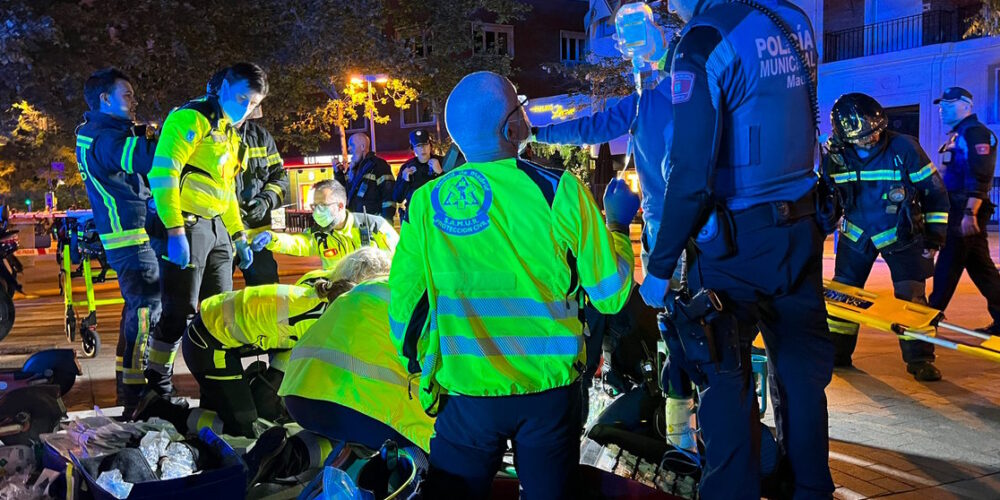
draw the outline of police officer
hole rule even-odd
[[[415,190],[444,173],[440,158],[432,155],[429,134],[424,130],[416,130],[411,132],[409,138],[412,150],[415,156],[401,166],[395,184],[393,195],[393,200],[398,203],[407,204],[411,198]],[[401,220],[406,217],[405,208],[400,208],[400,214]]]
[[[880,104],[866,94],[852,93],[839,97],[830,114],[834,133],[830,172],[845,201],[845,212],[839,234],[834,281],[863,288],[876,257],[881,254],[889,267],[896,297],[910,302],[925,303],[925,280],[933,274],[935,252],[944,244],[948,219],[949,201],[940,175],[915,138],[887,130],[887,118]],[[934,364],[934,345],[901,336],[900,346],[907,369],[918,381],[933,381],[942,378]],[[829,324],[835,347],[835,366],[850,366],[860,325],[830,317]]]
[[[399,238],[398,234],[388,221],[377,215],[354,213],[346,209],[346,193],[344,187],[336,181],[328,179],[317,183],[312,187],[313,193],[312,216],[314,224],[307,232],[295,234],[264,231],[253,238],[252,246],[255,251],[265,248],[277,253],[302,257],[319,256],[324,269],[330,270],[344,257],[357,249],[369,246],[373,246],[392,253],[395,249]]]
[[[627,230],[640,202],[622,181],[613,181],[605,195],[608,229],[588,190],[570,172],[549,170],[516,158],[519,145],[530,136],[530,124],[510,80],[491,72],[478,72],[465,76],[452,91],[445,106],[447,130],[468,161],[414,193],[390,275],[389,315],[393,338],[412,373],[420,372],[419,398],[426,411],[437,418],[431,443],[428,495],[433,498],[486,498],[509,439],[514,443],[518,476],[527,498],[571,498],[572,475],[579,462],[581,391],[578,380],[585,367],[584,341],[578,315],[577,288],[582,287],[600,312],[615,313],[626,303],[632,283],[633,254]]]
[[[943,123],[950,128],[948,141],[939,149],[943,156],[943,180],[949,194],[951,209],[949,220],[947,241],[938,257],[934,273],[934,284],[929,303],[935,309],[944,310],[950,302],[963,271],[968,271],[969,276],[987,301],[987,307],[993,322],[981,331],[994,335],[1000,335],[1000,276],[990,254],[985,228],[995,207],[988,199],[997,158],[997,137],[984,125],[972,111],[972,94],[962,87],[950,87],[934,103],[939,105]]]
[[[832,347],[825,321],[825,306],[822,291],[822,244],[824,237],[815,217],[813,158],[815,119],[815,52],[814,37],[807,14],[787,1],[766,1],[766,5],[720,0],[673,0],[671,7],[686,23],[672,61],[672,101],[675,124],[668,158],[670,163],[664,206],[671,209],[671,219],[661,227],[640,292],[650,306],[665,307],[669,280],[690,238],[698,235],[698,252],[687,252],[691,291],[712,290],[724,312],[714,316],[712,349],[684,345],[683,353],[690,361],[692,376],[702,388],[699,421],[707,448],[699,495],[707,499],[760,498],[758,406],[750,376],[750,346],[759,329],[763,332],[777,387],[783,398],[775,410],[779,438],[791,464],[796,497],[830,497],[834,490],[828,463],[828,417],[824,390],[832,375]],[[786,33],[785,25],[795,27],[796,33]]]
[[[247,229],[250,236],[271,228],[271,211],[282,206],[289,188],[288,176],[272,135],[258,122],[262,115],[262,108],[258,104],[247,119],[236,125],[240,138],[247,152],[244,168],[236,178],[236,190],[239,201],[244,225]],[[269,249],[254,250],[253,263],[249,268],[241,269],[247,286],[279,283],[277,264]],[[228,68],[216,72],[209,84],[209,94],[217,94]]]
[[[252,265],[253,255],[243,227],[234,181],[247,153],[233,124],[246,119],[268,91],[266,74],[259,66],[249,63],[239,63],[229,68],[217,95],[208,95],[191,101],[171,113],[165,121],[149,178],[158,216],[162,223],[165,252],[160,266],[163,315],[160,328],[155,332],[149,351],[149,366],[145,373],[150,387],[162,393],[172,391],[171,379],[173,362],[179,340],[197,309],[199,300],[230,290],[232,286],[233,243],[240,260],[240,268]]]
[[[151,195],[145,177],[150,171],[156,146],[153,129],[134,124],[137,101],[129,78],[118,69],[110,68],[94,72],[84,84],[85,99],[90,109],[84,116],[84,122],[77,128],[76,151],[80,174],[84,181],[93,212],[95,224],[111,267],[116,271],[124,303],[116,355],[117,404],[123,405],[129,414],[138,401],[139,393],[144,385],[145,349],[150,334],[159,320],[161,307],[158,263],[145,228],[147,215],[146,206]]]
[[[396,205],[393,199],[393,188],[394,180],[391,168],[386,161],[377,156],[370,148],[370,139],[363,133],[355,133],[349,139],[348,144],[350,159],[346,169],[336,169],[335,178],[347,188],[347,208],[353,212],[361,214],[380,215],[392,224],[396,211]]]

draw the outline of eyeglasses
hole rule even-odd
[[[311,203],[310,207],[312,211],[330,211],[336,207],[340,203],[333,203],[328,204],[316,203]]]

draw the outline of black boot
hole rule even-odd
[[[921,381],[936,381],[941,380],[942,376],[940,370],[930,361],[920,361],[907,364],[907,372],[913,375],[916,380]]]

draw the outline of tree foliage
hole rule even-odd
[[[529,8],[516,0],[256,0],[143,0],[3,0],[4,18],[0,23],[0,166],[5,189],[19,192],[63,156],[58,152],[72,147],[74,130],[86,108],[82,94],[83,81],[95,70],[114,65],[131,76],[140,102],[137,112],[140,121],[161,122],[172,108],[204,93],[207,81],[217,69],[242,60],[257,62],[268,71],[271,91],[263,105],[264,123],[285,151],[309,153],[330,142],[344,123],[360,114],[375,113],[376,121],[385,122],[382,105],[405,109],[418,95],[430,100],[439,115],[449,91],[466,72],[484,69],[511,74],[510,58],[500,54],[472,54],[471,29],[475,20],[506,22],[523,16]],[[351,75],[385,73],[392,78],[371,101],[350,83]],[[415,56],[411,44],[397,35],[404,28],[428,33],[435,49],[426,57]],[[48,123],[43,134],[28,136],[23,123],[39,115]],[[72,158],[67,163],[66,180],[77,179]],[[25,148],[44,136],[44,147]],[[15,106],[24,101],[35,115]]]
[[[978,36],[995,36],[1000,35],[1000,0],[984,0],[983,4],[980,10],[976,15],[972,17],[969,27],[964,35],[966,38]]]

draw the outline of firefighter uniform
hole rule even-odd
[[[579,287],[586,291],[595,307],[603,313],[615,313],[624,306],[632,285],[633,252],[627,233],[609,231],[588,189],[570,172],[547,169],[513,157],[494,161],[465,163],[414,193],[391,270],[389,317],[393,341],[406,360],[410,373],[420,372],[419,399],[429,415],[437,415],[431,446],[431,481],[439,494],[467,498],[486,496],[509,438],[514,444],[519,477],[526,491],[541,498],[563,497],[579,460],[581,391],[578,382],[586,361],[577,294]]]
[[[101,112],[89,111],[84,116],[84,123],[77,128],[76,153],[80,174],[84,181],[93,212],[94,221],[110,265],[117,272],[119,285],[125,304],[123,308],[116,354],[117,403],[127,406],[134,405],[144,384],[145,350],[150,334],[159,319],[161,310],[158,261],[149,241],[146,229],[147,205],[150,195],[145,176],[150,172],[156,143],[146,136],[145,127]]]
[[[711,353],[688,354],[702,390],[698,418],[706,447],[700,489],[702,499],[760,498],[759,407],[750,375],[750,345],[759,330],[764,334],[775,387],[783,397],[775,409],[778,434],[794,476],[796,498],[829,497],[835,491],[828,464],[827,408],[824,390],[832,375],[832,348],[827,332],[822,286],[822,233],[815,218],[813,155],[815,121],[811,113],[812,77],[817,57],[812,26],[806,14],[788,1],[764,1],[773,19],[754,6],[723,0],[698,1],[681,35],[671,67],[671,98],[675,125],[668,155],[670,166],[663,206],[670,209],[670,223],[661,226],[641,291],[648,304],[666,305],[667,285],[690,238],[697,236],[699,252],[688,252],[691,293],[704,289],[713,290],[729,314],[720,315],[714,333],[716,349]],[[775,19],[796,28],[806,69]]]
[[[190,247],[191,265],[183,268],[164,260],[160,265],[163,312],[160,328],[154,333],[149,352],[149,366],[145,373],[149,384],[161,392],[173,390],[170,379],[178,342],[190,320],[195,314],[200,298],[206,298],[232,289],[233,236],[241,236],[244,229],[236,192],[235,180],[246,154],[237,132],[221,109],[217,97],[209,95],[192,101],[172,112],[164,123],[149,176],[150,187],[161,224],[158,233],[163,240],[167,240],[166,229],[184,227]]]
[[[889,267],[897,298],[926,304],[924,281],[933,274],[934,261],[927,249],[939,249],[944,244],[949,215],[949,201],[940,175],[915,138],[886,130],[867,158],[860,157],[854,147],[847,146],[842,154],[843,164],[831,163],[831,175],[844,200],[845,212],[839,233],[834,280],[852,286],[863,288],[877,257],[881,255]],[[839,365],[848,365],[856,345],[859,325],[829,317],[829,324],[836,351],[835,362]],[[909,364],[934,361],[934,345],[901,337],[899,342],[904,361]]]
[[[255,120],[248,119],[240,128],[241,139],[247,150],[246,163],[242,171],[236,178],[236,189],[243,215],[244,225],[252,234],[271,227],[271,211],[281,207],[286,199],[289,187],[289,179],[272,135]],[[254,253],[252,266],[242,271],[247,286],[278,283],[277,263],[269,250],[264,249]]]
[[[332,270],[339,260],[354,251],[364,246],[373,246],[393,253],[399,240],[398,232],[381,216],[353,213],[349,211],[343,229],[332,229],[328,231],[316,230],[296,234],[273,232],[270,240],[265,248],[276,253],[303,257],[320,256],[323,269]]]
[[[329,303],[318,297],[313,287],[273,284],[250,287],[213,296],[202,301],[200,311],[188,328],[183,341],[183,354],[185,362],[199,384],[202,409],[214,411],[227,434],[254,436],[253,422],[260,416],[274,418],[275,408],[258,408],[254,401],[261,397],[255,397],[240,358],[264,354],[273,354],[266,378],[276,389],[280,384],[280,373],[285,369],[291,349],[307,330],[323,313]]]
[[[402,447],[415,444],[427,452],[433,429],[433,419],[425,414],[418,399],[410,397],[408,386],[409,376],[391,341],[388,318],[389,288],[387,278],[380,278],[360,284],[335,300],[293,347],[279,394],[284,397],[293,418],[305,428],[330,438],[358,442],[376,450],[387,439],[393,439]]]
[[[949,139],[941,148],[943,159],[943,180],[949,194],[951,209],[949,217],[947,240],[938,258],[934,273],[934,284],[929,303],[936,309],[943,310],[948,306],[963,272],[968,271],[969,276],[987,301],[987,308],[993,322],[990,328],[992,334],[1000,334],[1000,277],[990,253],[986,228],[995,207],[989,198],[997,157],[998,141],[996,136],[972,114],[958,123],[949,134]],[[961,232],[961,222],[966,213],[968,198],[978,198],[983,201],[976,215],[981,232],[964,237]]]
[[[391,224],[396,213],[396,205],[393,199],[394,179],[391,168],[388,163],[373,152],[369,152],[359,163],[351,168],[346,174],[338,169],[334,177],[345,186],[347,193],[347,209],[358,214],[380,215]]]

